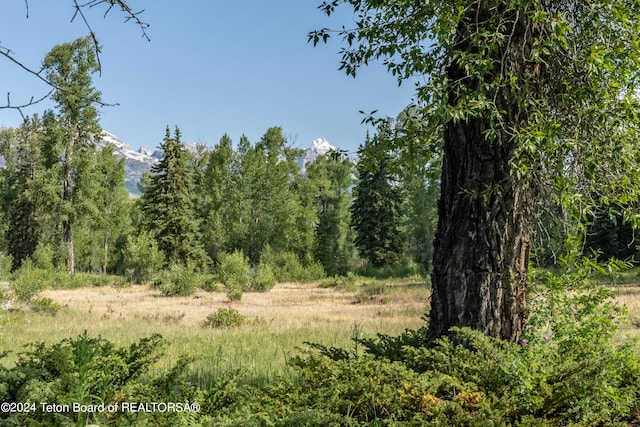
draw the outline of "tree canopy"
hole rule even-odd
[[[532,223],[540,197],[554,197],[575,220],[582,220],[590,211],[603,204],[625,206],[638,197],[638,187],[630,184],[638,179],[640,154],[637,145],[639,104],[637,94],[640,65],[640,4],[634,1],[573,1],[473,0],[439,1],[401,0],[390,2],[371,0],[325,0],[318,8],[330,15],[341,5],[351,6],[356,17],[355,27],[336,31],[343,41],[341,68],[354,77],[359,67],[380,59],[400,82],[415,80],[422,122],[415,137],[425,152],[443,144],[443,163],[438,231],[436,235],[430,327],[432,337],[446,333],[451,326],[470,326],[494,336],[517,341],[527,314],[528,267]],[[313,44],[326,40],[334,33],[327,28],[308,34]],[[405,151],[416,144],[400,145]]]

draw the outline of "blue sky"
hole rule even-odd
[[[294,147],[307,147],[314,138],[325,137],[331,144],[353,152],[364,139],[366,127],[360,124],[362,116],[358,111],[380,110],[378,114],[395,116],[411,101],[414,90],[411,84],[399,85],[382,65],[376,64],[362,70],[356,80],[339,71],[339,40],[315,47],[307,43],[307,32],[324,27],[338,28],[353,23],[348,8],[330,19],[316,9],[320,0],[200,0],[177,1],[173,0],[129,0],[133,10],[145,9],[140,17],[151,25],[147,30],[150,42],[141,37],[141,30],[132,23],[124,23],[122,13],[114,9],[103,19],[104,7],[87,10],[86,15],[104,48],[101,55],[102,75],[95,77],[95,85],[102,92],[104,101],[121,105],[101,109],[101,126],[134,147],[142,145],[154,148],[161,142],[166,126],[179,126],[185,141],[214,146],[224,133],[228,133],[235,143],[243,133],[254,143],[272,126],[280,126]],[[29,17],[23,0],[9,0],[4,2],[0,19],[0,46],[11,49],[25,64],[37,68],[48,51],[56,44],[67,42],[88,33],[80,18],[70,23],[74,11],[72,0],[28,0]],[[45,94],[47,89],[34,78],[0,56],[0,96],[4,102],[8,91],[14,104]],[[20,114],[10,110],[0,110],[0,126],[18,126],[21,121]],[[40,104],[24,111],[29,114],[42,112],[51,105]]]

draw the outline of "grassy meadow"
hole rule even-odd
[[[93,336],[101,336],[118,345],[127,345],[154,333],[162,334],[167,343],[164,356],[157,364],[157,370],[161,371],[186,353],[195,358],[191,368],[191,381],[204,387],[219,374],[240,369],[245,380],[261,382],[288,373],[287,359],[307,348],[306,342],[353,349],[353,336],[372,336],[378,333],[396,335],[408,328],[416,328],[424,325],[423,316],[428,311],[429,285],[419,278],[383,280],[360,278],[344,286],[323,282],[301,283],[280,283],[268,292],[245,292],[241,301],[229,302],[223,291],[209,292],[200,290],[191,297],[167,297],[147,285],[116,286],[110,285],[68,289],[45,290],[38,296],[49,298],[61,308],[55,313],[38,312],[17,306],[0,312],[0,349],[9,352],[4,364],[11,364],[17,352],[30,342],[52,343],[87,332]],[[636,338],[640,329],[640,279],[636,270],[619,274],[598,277],[602,284],[615,289],[617,300],[629,308],[628,322],[618,331],[620,338]],[[238,327],[216,328],[204,326],[207,317],[218,309],[235,309],[247,319]]]
[[[118,345],[127,345],[158,332],[168,341],[164,356],[157,364],[158,371],[172,364],[184,353],[196,357],[191,369],[191,381],[205,387],[218,374],[241,369],[245,380],[260,382],[288,372],[286,360],[306,347],[305,341],[331,346],[354,348],[351,339],[354,335],[372,336],[377,333],[397,334],[408,328],[416,328],[423,324],[422,317],[427,310],[429,289],[421,279],[379,280],[362,278],[346,286],[328,287],[324,282],[302,283],[280,283],[268,292],[245,292],[241,301],[229,302],[224,292],[198,291],[195,295],[186,297],[167,297],[146,285],[120,286],[96,286],[74,289],[45,290],[38,296],[49,298],[61,307],[55,314],[17,308],[0,312],[0,349],[10,352],[4,362],[10,365],[16,352],[32,341],[52,343],[87,332],[93,336],[99,335]],[[203,325],[210,314],[221,308],[233,308],[247,318],[243,325],[229,328],[211,328]]]

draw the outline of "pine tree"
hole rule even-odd
[[[358,154],[359,158],[357,166],[358,181],[354,189],[354,198],[351,208],[351,223],[356,232],[355,244],[361,255],[365,258],[375,267],[390,265],[398,262],[402,253],[404,240],[400,228],[402,217],[401,207],[403,200],[401,192],[394,176],[392,157],[387,150],[384,138],[384,128],[380,134],[366,140],[364,146],[360,147]]]
[[[328,275],[346,274],[348,267],[348,262],[352,255],[353,246],[349,224],[349,208],[351,196],[350,189],[352,182],[352,162],[340,152],[331,152],[317,159],[307,167],[306,174],[313,188],[315,203],[317,211],[317,225],[315,229],[313,245],[313,253],[314,259],[320,262]]]
[[[186,266],[192,266],[203,270],[209,262],[204,250],[193,204],[192,194],[193,188],[189,156],[180,140],[181,136],[178,128],[176,128],[173,139],[167,126],[164,142],[159,146],[164,152],[164,158],[152,167],[150,179],[142,196],[142,208],[148,228],[158,243],[158,247],[164,252],[169,263],[176,262]]]
[[[44,214],[43,207],[38,201],[38,178],[42,175],[43,167],[40,157],[40,145],[39,136],[42,124],[36,115],[32,118],[26,118],[22,126],[16,130],[8,130],[3,133],[0,151],[5,160],[6,164],[2,171],[5,179],[3,179],[4,186],[3,195],[7,228],[6,233],[7,253],[12,256],[12,269],[19,268],[23,260],[33,255],[38,243],[42,230],[41,225]]]

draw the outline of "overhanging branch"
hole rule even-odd
[[[71,19],[72,22],[79,14],[87,28],[94,43],[96,57],[100,69],[99,46],[97,37],[83,11],[86,8],[92,8],[104,4],[108,6],[104,14],[105,17],[115,6],[125,13],[125,22],[133,21],[142,30],[142,37],[149,41],[151,41],[146,31],[149,26],[149,24],[141,20],[140,16],[145,10],[135,12],[130,8],[125,0],[91,0],[85,3],[78,3],[78,0],[73,0],[73,3],[75,11]],[[11,103],[10,93],[7,93],[7,99],[6,104],[0,104],[0,110],[5,109],[12,109],[17,110],[24,118],[23,109],[41,102],[48,98],[54,90],[62,90],[42,75],[43,68],[37,70],[28,66],[14,55],[14,53],[8,47],[0,46],[0,56],[4,57],[16,65],[23,71],[34,76],[48,86],[52,88],[47,94],[38,97],[32,96],[29,101],[16,104]],[[26,11],[26,17],[29,18],[29,4],[28,0],[24,0]],[[119,105],[100,102],[96,104],[101,107]]]

